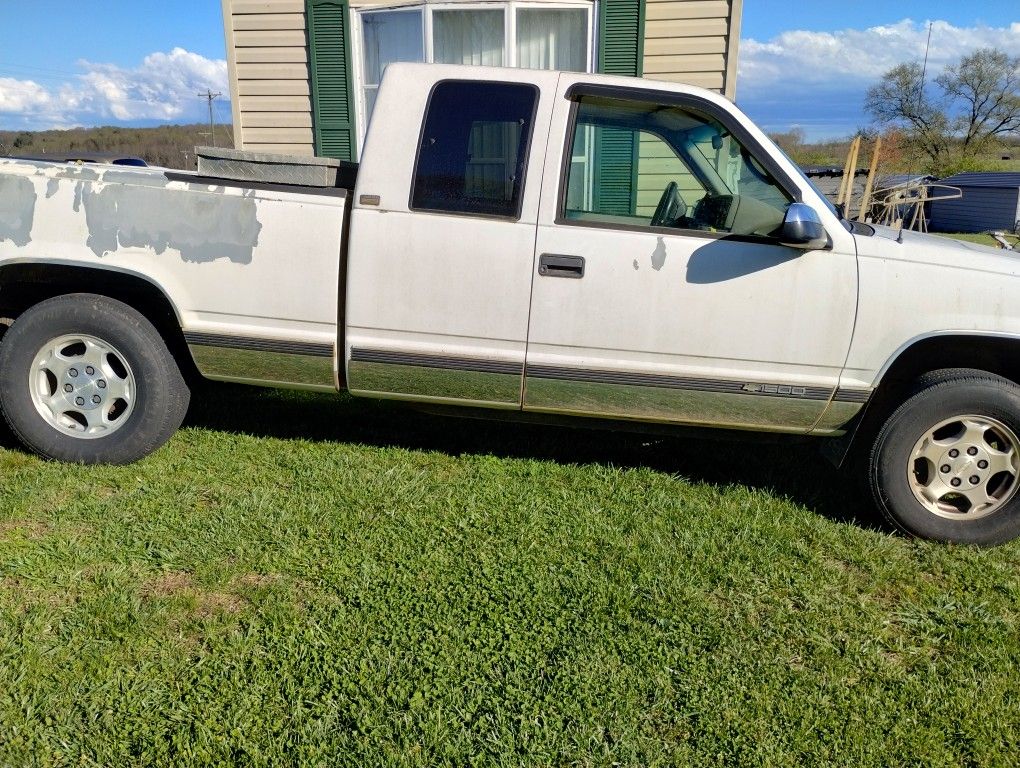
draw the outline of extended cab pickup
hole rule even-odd
[[[14,320],[0,345],[0,406],[17,437],[42,456],[74,462],[129,462],[158,449],[181,423],[187,409],[189,372],[211,379],[512,412],[544,418],[581,417],[611,425],[702,426],[827,437],[837,459],[860,454],[878,505],[893,522],[916,536],[980,543],[1001,542],[1020,534],[1020,304],[1019,261],[1005,252],[845,221],[782,152],[730,102],[712,92],[682,85],[587,74],[400,64],[387,68],[352,188],[300,186],[145,169],[0,161],[0,316]]]

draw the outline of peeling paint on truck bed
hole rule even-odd
[[[199,194],[153,186],[126,185],[117,183],[97,185],[78,182],[83,186],[80,197],[85,210],[88,233],[87,246],[99,257],[126,247],[147,247],[162,255],[168,248],[178,250],[183,260],[190,262],[208,262],[223,258],[242,264],[250,264],[262,226],[258,220],[255,200],[247,197]]]
[[[37,194],[33,184],[29,178],[0,175],[0,242],[10,240],[16,246],[22,247],[30,244]]]

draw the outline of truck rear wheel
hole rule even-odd
[[[869,460],[869,482],[882,513],[896,526],[914,536],[943,541],[989,545],[1006,542],[1020,536],[1020,386],[994,375],[970,371],[930,382],[895,411],[877,435]]]
[[[189,390],[174,359],[158,332],[144,316],[124,303],[96,294],[71,294],[43,301],[20,315],[0,343],[0,407],[14,434],[30,449],[44,457],[68,462],[124,464],[140,459],[162,446],[182,423],[189,403]]]

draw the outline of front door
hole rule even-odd
[[[549,147],[547,169],[568,161],[561,184],[544,189],[539,221],[524,400],[525,411],[570,412],[601,417],[806,432],[816,424],[834,395],[851,339],[856,310],[857,274],[853,238],[831,216],[826,220],[834,248],[807,252],[780,245],[774,236],[794,199],[825,205],[763,154],[758,141],[708,98],[577,86],[568,91],[565,75],[554,123],[568,125],[568,141],[589,146],[592,169],[564,159],[580,155],[570,147]]]

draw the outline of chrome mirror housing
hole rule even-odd
[[[782,244],[791,247],[807,250],[824,249],[830,245],[830,241],[819,216],[812,207],[804,203],[794,202],[788,207],[779,235],[779,239]]]

